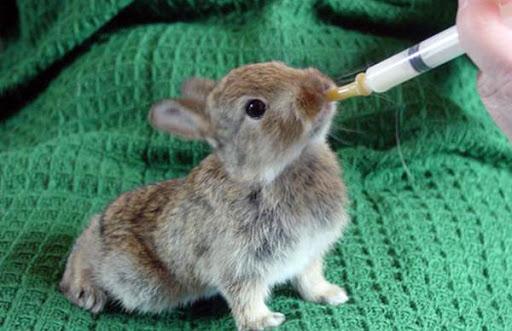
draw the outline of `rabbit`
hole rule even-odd
[[[328,145],[326,137],[337,105],[324,99],[325,91],[336,86],[333,81],[316,69],[294,69],[278,61],[246,65],[232,70],[220,81],[192,78],[182,84],[182,98],[164,100],[153,105],[148,116],[152,127],[189,139],[203,139],[211,145],[212,151],[186,178],[174,179],[142,187],[121,195],[99,215],[93,217],[89,225],[76,242],[68,258],[60,289],[70,301],[94,313],[102,311],[108,299],[117,302],[127,311],[159,313],[219,294],[227,301],[238,330],[261,330],[278,326],[286,320],[283,314],[271,311],[265,303],[274,285],[289,281],[304,300],[336,306],[347,301],[348,297],[344,289],[327,281],[323,274],[323,257],[341,236],[349,221],[347,210],[348,199],[337,158]]]

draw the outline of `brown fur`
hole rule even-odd
[[[272,136],[277,136],[278,145],[284,149],[288,147],[292,142],[297,140],[301,135],[304,129],[304,125],[300,119],[294,114],[289,114],[285,117],[279,114],[270,114],[262,121],[262,129],[267,135]]]
[[[73,303],[95,312],[101,311],[108,297],[118,301],[127,311],[160,312],[219,292],[228,301],[239,330],[258,330],[279,325],[284,321],[284,315],[269,310],[264,303],[273,285],[290,279],[305,300],[338,305],[348,300],[344,290],[326,281],[322,272],[322,257],[341,234],[349,220],[345,211],[347,199],[336,158],[324,139],[333,114],[333,106],[322,99],[321,94],[334,84],[317,71],[292,69],[278,62],[251,65],[234,70],[218,83],[194,78],[183,85],[184,99],[162,101],[154,106],[149,117],[155,127],[188,137],[203,137],[214,147],[214,151],[184,179],[167,181],[143,187],[122,195],[106,208],[101,216],[94,218],[78,240],[69,258],[60,288]],[[249,118],[245,113],[245,103],[255,97],[267,103],[267,110],[261,119]]]

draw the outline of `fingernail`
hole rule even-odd
[[[459,10],[465,8],[467,5],[469,1],[470,0],[459,0]]]

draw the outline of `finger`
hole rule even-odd
[[[496,124],[506,134],[512,143],[512,113],[510,106],[512,103],[512,80],[507,83],[501,84],[496,84],[496,80],[494,76],[490,76],[482,73],[479,78],[478,83],[478,87],[482,100]]]
[[[462,46],[474,62],[484,71],[493,71],[505,65],[505,69],[512,67],[512,52],[510,52],[510,45],[512,45],[512,29],[506,25],[500,13],[500,7],[496,0],[460,0],[457,18],[457,25]],[[512,0],[501,0],[502,5],[505,1],[512,4]]]

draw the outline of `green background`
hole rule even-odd
[[[56,290],[69,249],[89,217],[122,192],[143,184],[184,175],[210,151],[204,143],[179,140],[152,130],[145,119],[150,106],[155,100],[177,95],[180,82],[193,74],[217,79],[238,65],[275,59],[297,67],[314,66],[336,79],[395,53],[455,23],[456,1],[432,0],[282,0],[159,0],[147,1],[117,0],[18,0],[0,4],[0,31],[4,50],[0,52],[0,328],[7,330],[97,330],[148,329],[211,330],[234,328],[234,323],[222,299],[207,301],[160,316],[129,315],[113,305],[96,318],[71,304]],[[352,225],[327,258],[327,278],[345,287],[352,299],[346,305],[331,307],[303,302],[288,285],[277,288],[268,304],[288,317],[281,330],[512,330],[512,148],[490,120],[475,91],[476,70],[465,57],[384,94],[340,103],[329,142],[341,160],[352,200]]]

